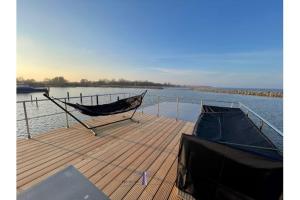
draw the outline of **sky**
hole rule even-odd
[[[149,1],[125,0],[17,0],[17,77],[32,78],[39,81],[57,76],[62,76],[71,81],[79,81],[83,78],[91,80],[108,79],[146,80],[156,82],[189,85],[203,85],[221,87],[270,88],[283,88],[283,37],[282,0],[179,0],[153,0]]]

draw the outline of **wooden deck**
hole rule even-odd
[[[47,133],[38,135],[29,140],[25,139],[17,139],[17,192],[25,190],[70,165],[74,166],[87,178],[108,196],[112,199],[128,199],[132,200],[137,199],[178,199],[176,187],[174,185],[176,176],[177,164],[177,156],[180,139],[182,133],[191,133],[193,128],[194,124],[190,122],[179,121],[169,118],[137,113],[135,119],[140,121],[140,123],[134,123],[129,120],[96,129],[99,136],[95,137],[87,130],[76,124],[68,128],[60,128]],[[100,124],[122,118],[124,114],[107,117],[94,118],[88,121],[89,124]],[[141,176],[144,171],[147,171],[148,177],[148,186],[142,185],[142,180]]]

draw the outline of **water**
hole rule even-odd
[[[160,114],[165,116],[176,117],[176,103],[162,103],[165,102],[176,102],[176,98],[178,95],[180,101],[179,112],[179,119],[190,121],[195,121],[199,112],[201,99],[206,99],[222,101],[229,101],[240,102],[246,105],[264,118],[280,130],[283,131],[283,100],[280,98],[275,98],[251,96],[246,96],[234,94],[211,93],[207,92],[202,92],[179,88],[169,88],[165,89],[149,89],[144,101],[143,106],[144,112],[155,114],[157,113],[157,105],[153,107],[157,102],[157,95],[160,95]],[[66,97],[68,91],[71,96],[77,96],[81,93],[85,95],[106,94],[111,93],[133,93],[138,94],[145,90],[143,89],[119,88],[112,88],[90,87],[86,88],[80,87],[58,88],[50,88],[50,96],[59,97]],[[46,132],[54,128],[63,127],[66,125],[64,112],[61,114],[52,116],[29,120],[30,133],[34,134]],[[33,118],[42,115],[50,114],[62,111],[50,101],[38,102],[38,108],[35,103],[26,103],[27,112],[29,118]],[[26,134],[25,121],[18,121],[25,118],[22,104],[18,103],[17,104],[17,135],[21,135]],[[33,98],[44,99],[41,93],[32,93],[30,94],[17,94],[17,101],[26,100],[30,100],[31,94]],[[99,104],[107,103],[110,102],[109,95],[105,97],[99,97]],[[73,112],[74,115],[83,120],[90,118],[77,112]],[[91,104],[91,98],[84,98],[83,103],[86,104]],[[116,100],[118,96],[111,96],[112,101]],[[79,102],[79,99],[72,99],[71,102]],[[70,124],[75,123],[75,121],[69,117],[70,121]],[[129,96],[120,95],[120,99]],[[93,100],[93,104],[97,103],[95,97]]]

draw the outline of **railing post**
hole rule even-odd
[[[233,108],[233,101],[231,104],[231,108]]]
[[[98,106],[99,104],[98,99],[98,95],[96,95],[96,100]]]
[[[23,101],[23,105],[25,118],[26,125],[27,131],[27,138],[30,139],[31,138],[29,130],[29,127],[27,114],[25,101]]]
[[[203,102],[203,100],[201,98],[200,105],[200,114],[202,112]]]
[[[91,94],[91,105],[93,105],[93,96]]]
[[[82,105],[82,93],[80,93],[80,101]]]
[[[111,103],[111,94],[109,94],[110,100]]]
[[[157,117],[159,117],[159,107],[160,97],[158,95],[157,102]]]
[[[260,132],[262,130],[264,123],[264,122],[265,121],[261,120],[261,125],[259,129],[260,129]]]
[[[179,97],[177,97],[177,103],[176,116],[176,121],[178,121],[179,113]]]
[[[66,127],[69,128],[68,116],[67,112],[65,112],[66,114]],[[64,99],[65,101],[65,109],[67,110],[66,98]]]
[[[36,96],[36,105],[38,108],[38,101]]]
[[[31,94],[31,102],[33,102],[33,98]]]
[[[67,96],[68,102],[70,101],[69,92],[67,92]]]

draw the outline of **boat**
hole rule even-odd
[[[221,107],[217,106],[203,105],[192,135],[183,134],[181,140],[180,149],[178,155],[178,163],[176,184],[183,199],[233,199],[281,199],[283,192],[283,158],[281,149],[276,146],[248,116],[241,108]]]
[[[38,87],[34,87],[27,85],[17,85],[17,93],[28,93],[41,92],[48,93],[49,91],[49,89],[48,89],[44,87],[45,88]]]

